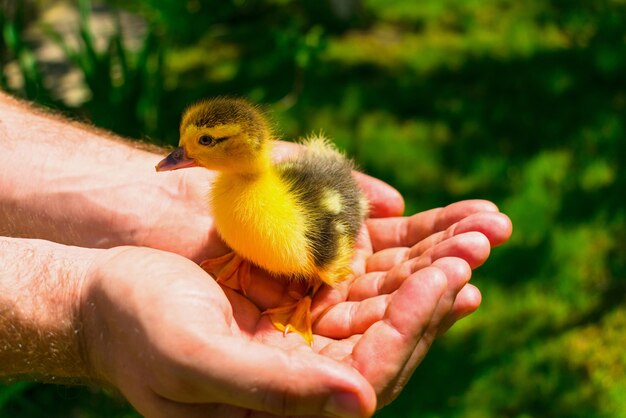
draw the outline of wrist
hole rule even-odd
[[[121,289],[121,295],[109,296],[110,283],[103,282],[103,273],[110,261],[117,253],[124,251],[124,247],[116,247],[101,252],[93,261],[85,273],[79,298],[77,311],[81,329],[80,342],[82,357],[87,369],[87,374],[91,380],[103,385],[113,385],[113,378],[111,369],[115,368],[116,348],[111,345],[112,338],[110,334],[110,327],[115,327],[120,324],[109,324],[110,317],[107,313],[115,310],[114,304],[119,303],[119,298],[126,298],[130,295],[124,295]]]
[[[44,241],[0,237],[0,247],[2,251],[0,257],[0,377],[9,378],[24,376],[46,381],[81,380],[90,377],[89,368],[86,362],[82,342],[83,331],[80,316],[80,297],[87,271],[98,251],[66,246]]]

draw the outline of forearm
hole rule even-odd
[[[195,203],[196,197],[181,199],[180,195],[186,193],[184,177],[180,175],[157,175],[153,166],[162,156],[136,147],[130,142],[122,140],[102,131],[52,115],[45,114],[0,92],[0,231],[0,235],[19,237],[39,238],[72,245],[105,248],[125,244],[157,246],[176,233],[162,218],[175,215],[170,207],[175,199],[178,212],[201,210],[184,206],[182,202]],[[199,177],[197,172],[190,177]]]
[[[84,360],[81,344],[82,333],[79,311],[80,290],[88,268],[96,254],[100,251],[60,245],[45,241],[0,237],[0,379],[24,376],[49,381],[63,379],[83,379],[89,377],[89,370]]]

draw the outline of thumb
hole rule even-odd
[[[306,351],[286,351],[259,343],[228,336],[212,338],[202,350],[193,350],[193,358],[187,355],[181,370],[184,381],[178,382],[184,385],[185,391],[173,391],[179,394],[184,393],[184,399],[172,399],[181,402],[223,403],[278,415],[316,415],[336,417],[367,417],[373,415],[376,408],[376,395],[371,385],[355,369],[324,356]]]

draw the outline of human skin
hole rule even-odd
[[[319,293],[313,304],[315,344],[309,348],[296,334],[279,334],[260,312],[283,299],[290,287],[255,268],[247,297],[219,286],[194,263],[228,252],[215,230],[205,197],[213,174],[200,168],[156,175],[153,168],[162,155],[130,145],[108,134],[34,110],[6,96],[0,97],[0,229],[0,243],[0,377],[28,375],[48,381],[62,379],[89,380],[116,387],[145,416],[234,416],[302,415],[325,416],[368,416],[398,395],[434,340],[457,320],[478,308],[481,293],[469,283],[471,270],[487,260],[491,247],[506,242],[511,232],[510,220],[487,201],[467,201],[402,218],[403,200],[393,189],[370,177],[355,174],[372,203],[372,215],[363,228],[353,266],[355,279]],[[288,145],[277,146],[277,158],[291,151]]]

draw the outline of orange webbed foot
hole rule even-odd
[[[200,267],[206,271],[219,283],[234,290],[239,290],[245,295],[250,282],[250,263],[239,256],[233,251],[223,256],[206,260],[200,263]]]
[[[285,335],[290,332],[294,332],[300,335],[304,338],[308,345],[311,345],[313,341],[311,313],[311,306],[312,300],[311,296],[305,296],[296,302],[269,309],[263,312],[264,315],[268,315],[273,325]]]
[[[290,332],[294,332],[303,337],[309,346],[313,344],[312,322],[311,307],[313,298],[323,283],[319,281],[310,286],[304,297],[300,292],[293,291],[288,295],[296,301],[266,310],[263,314],[267,314],[275,327],[285,335]]]

